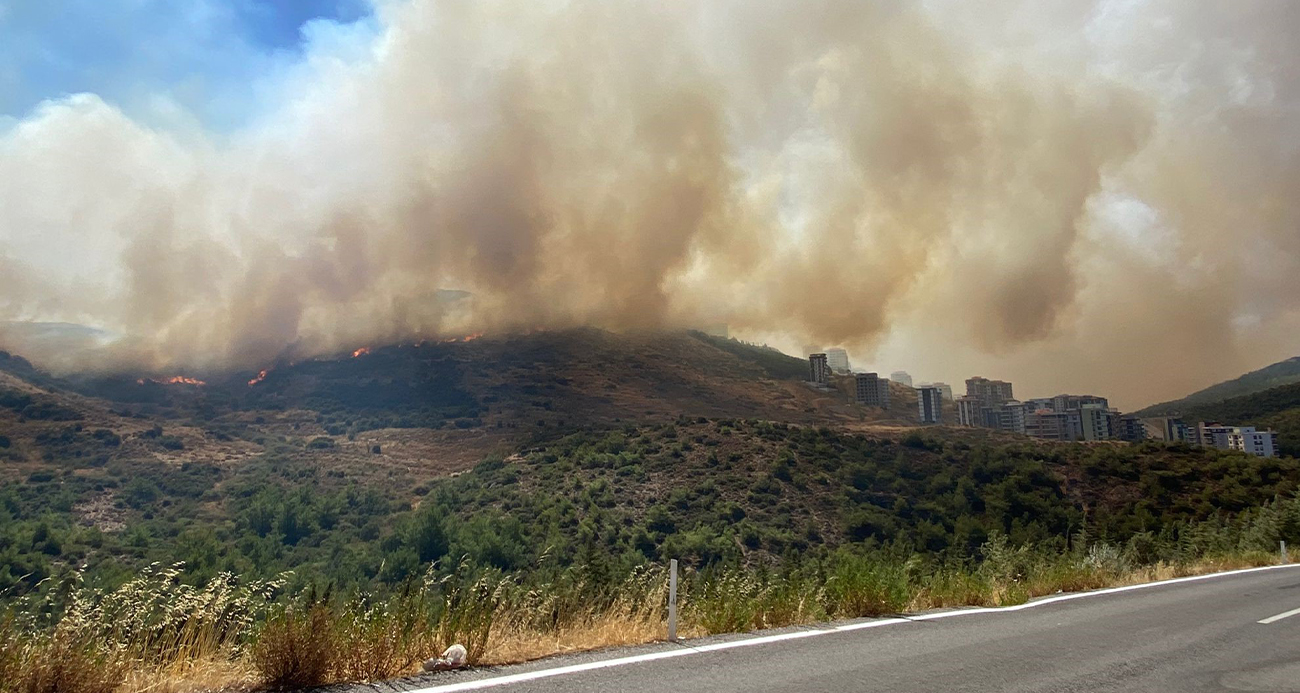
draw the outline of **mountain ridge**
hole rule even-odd
[[[1272,364],[1229,380],[1223,381],[1194,392],[1181,398],[1151,405],[1135,412],[1141,416],[1176,415],[1193,406],[1218,402],[1259,392],[1300,381],[1300,356],[1295,356]]]

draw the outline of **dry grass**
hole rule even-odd
[[[201,692],[246,693],[262,687],[258,677],[249,660],[224,657],[207,657],[200,659],[176,662],[163,668],[135,668],[128,672],[115,693],[196,693]]]
[[[502,665],[534,660],[553,655],[621,646],[641,644],[662,640],[666,632],[666,621],[663,616],[653,617],[647,614],[613,613],[570,624],[545,632],[526,627],[507,626],[493,633],[481,663],[491,665]],[[702,631],[697,628],[683,636],[702,635]]]

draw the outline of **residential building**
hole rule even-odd
[[[831,372],[827,360],[827,355],[824,353],[815,353],[809,355],[810,373],[810,381],[819,384],[828,384]]]
[[[1189,430],[1189,440],[1195,444],[1205,447],[1212,447],[1220,449],[1240,451],[1260,457],[1276,457],[1275,434],[1271,431],[1259,431],[1253,426],[1226,426],[1215,423],[1201,422]]]
[[[907,386],[908,387],[913,387],[913,378],[905,371],[896,371],[890,374],[890,380]]]
[[[1126,415],[1117,417],[1117,423],[1115,433],[1115,438],[1126,441],[1133,442],[1138,442],[1147,439],[1147,432],[1143,420],[1133,415]]]
[[[1055,411],[1055,398],[1035,398],[1024,401],[1024,405],[1028,411],[1046,410]]]
[[[1082,440],[1088,441],[1103,440],[1109,440],[1116,437],[1115,432],[1118,425],[1118,413],[1098,404],[1088,404],[1079,408],[1067,411],[1077,411],[1079,415],[1079,431]]]
[[[1146,439],[1166,441],[1171,442],[1188,441],[1191,436],[1188,426],[1181,420],[1175,417],[1148,417],[1140,420],[1143,427]]]
[[[1051,398],[1052,402],[1051,410],[1059,412],[1080,409],[1091,406],[1098,407],[1102,409],[1109,409],[1109,404],[1107,398],[1090,395],[1076,395],[1062,394]]]
[[[986,422],[985,412],[987,408],[981,399],[967,395],[959,398],[955,401],[958,425],[972,427],[986,427]]]
[[[937,424],[942,423],[942,395],[940,389],[933,387],[922,387],[917,389],[919,419],[922,424]]]
[[[1004,402],[1014,399],[1012,384],[1008,382],[997,380],[991,380],[977,376],[966,380],[966,396],[981,399],[987,406],[995,406]]]
[[[832,371],[838,374],[848,375],[851,372],[849,359],[845,350],[840,348],[832,348],[825,351],[828,364]]]
[[[1190,443],[1204,447],[1212,447],[1222,449],[1229,449],[1229,434],[1233,428],[1217,423],[1199,422],[1196,426],[1188,428],[1188,434],[1187,438]]]
[[[930,382],[923,382],[916,385],[917,389],[928,387],[939,389],[941,397],[947,401],[954,401],[952,387],[944,383],[938,382],[928,383]]]
[[[1023,404],[1015,400],[1009,400],[991,409],[991,427],[1004,431],[1022,434],[1026,434],[1026,410]]]
[[[1070,441],[1082,439],[1081,420],[1078,410],[1070,412],[1057,412],[1047,409],[1041,409],[1031,413],[1027,412],[1025,416],[1025,433],[1034,437],[1051,440]]]
[[[1228,441],[1229,449],[1240,451],[1260,457],[1270,458],[1276,456],[1274,441],[1274,433],[1270,431],[1258,431],[1253,427],[1235,427],[1228,433]]]
[[[860,404],[888,409],[890,404],[889,399],[889,381],[879,378],[877,373],[860,373],[855,375],[855,400]]]

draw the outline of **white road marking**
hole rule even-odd
[[[904,623],[978,614],[1013,612],[1065,601],[1176,584],[1283,568],[1300,567],[1300,562],[1207,574],[1086,592],[1064,594],[1006,607],[969,608],[915,615],[907,618],[888,618],[856,622],[829,628],[818,628],[716,643],[694,647],[688,644],[682,648],[571,665],[483,679],[472,680],[411,690],[405,693],[448,693],[481,689],[632,664],[666,659],[842,632],[895,625]],[[1259,621],[1265,624],[1300,613],[1300,608]]]
[[[1292,610],[1275,615],[1258,621],[1257,623],[1266,625],[1296,615],[1300,615],[1300,608]]]

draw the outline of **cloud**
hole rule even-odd
[[[159,123],[138,117],[112,99],[83,95],[45,104],[0,137],[0,234],[28,275],[96,285],[93,291],[0,305],[0,318],[83,321],[126,335],[98,364],[113,367],[250,368],[275,357],[464,330],[591,324],[618,329],[726,322],[738,331],[843,344],[870,358],[913,359],[900,365],[955,381],[962,370],[997,366],[1036,390],[1095,388],[1131,404],[1164,397],[1293,351],[1300,304],[1300,237],[1292,195],[1297,179],[1297,61],[1292,4],[1257,2],[1226,10],[1170,2],[1078,4],[1046,15],[1027,3],[724,2],[698,6],[637,2],[452,3],[392,0],[365,23],[310,23],[301,53],[264,74],[254,117],[233,131],[214,127],[173,98],[174,116]],[[472,291],[471,309],[451,311],[436,296],[445,287]]]

